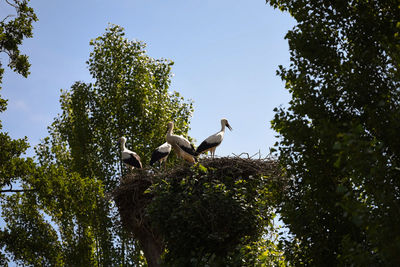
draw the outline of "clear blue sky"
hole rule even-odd
[[[127,0],[45,1],[31,0],[30,4],[34,9],[39,19],[34,25],[34,38],[25,40],[21,50],[29,56],[31,66],[31,75],[26,79],[6,69],[0,94],[9,100],[7,111],[0,115],[3,125],[3,130],[9,132],[12,138],[20,138],[27,136],[32,147],[48,135],[47,128],[60,111],[59,103],[60,89],[68,89],[76,81],[90,82],[91,78],[85,63],[91,50],[88,41],[103,34],[108,23],[117,24],[125,28],[127,38],[140,40],[146,42],[148,54],[155,58],[166,58],[174,61],[171,89],[179,92],[187,99],[193,99],[195,109],[191,122],[190,136],[197,140],[197,146],[204,139],[219,130],[221,118],[226,116],[234,130],[226,133],[224,143],[216,150],[216,155],[222,156],[246,152],[253,154],[259,151],[265,156],[275,141],[275,132],[270,129],[270,122],[274,115],[273,108],[289,101],[289,95],[284,88],[284,84],[276,74],[279,64],[288,65],[289,56],[288,45],[284,37],[287,31],[293,27],[295,21],[287,14],[273,9],[262,0],[217,0],[168,0]],[[0,9],[0,16],[4,18],[5,12]],[[2,55],[1,62],[7,64]],[[34,155],[30,149],[27,155]]]

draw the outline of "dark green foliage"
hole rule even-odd
[[[280,66],[278,73],[286,83],[286,87],[292,95],[289,108],[277,108],[272,125],[281,138],[278,143],[281,163],[291,180],[287,190],[281,201],[280,212],[284,221],[288,226],[294,238],[286,241],[286,253],[291,263],[321,266],[333,265],[382,266],[400,265],[398,254],[400,250],[400,141],[398,137],[400,130],[400,76],[399,72],[400,56],[399,36],[400,26],[400,9],[398,1],[278,1],[268,1],[273,6],[289,12],[298,23],[286,36],[290,45],[291,63],[287,68]]]
[[[12,260],[21,264],[34,266],[45,265],[60,266],[61,261],[60,246],[56,232],[47,220],[46,221],[38,208],[36,208],[37,200],[35,195],[28,193],[22,198],[20,192],[6,197],[7,204],[3,206],[2,214],[7,227],[1,235],[2,244],[8,252],[12,252]]]
[[[178,168],[164,176],[152,186],[149,192],[154,196],[148,208],[148,219],[156,231],[160,233],[165,242],[166,252],[163,258],[165,264],[173,266],[254,266],[260,255],[256,253],[252,255],[250,251],[257,251],[255,244],[261,237],[274,217],[273,209],[275,198],[272,188],[277,189],[279,174],[273,161],[264,161],[248,160],[237,158],[222,158],[203,161],[199,164],[192,167]]]
[[[3,188],[7,186],[10,187],[21,177],[29,174],[34,166],[32,159],[26,159],[20,157],[26,150],[29,146],[26,139],[19,139],[15,140],[11,139],[7,133],[0,132],[0,188],[4,189]],[[1,123],[0,128],[1,130]]]
[[[19,73],[25,77],[29,74],[29,63],[26,55],[21,55],[19,49],[19,45],[21,45],[24,38],[32,37],[32,24],[37,18],[32,8],[28,7],[28,1],[23,1],[15,0],[10,2],[5,1],[7,6],[8,5],[15,9],[16,14],[10,14],[0,20],[0,53],[6,53],[9,57],[9,62],[8,66],[13,70]],[[0,187],[9,186],[20,177],[29,173],[32,163],[31,159],[26,160],[21,158],[21,154],[23,154],[29,146],[26,139],[12,140],[7,133],[0,132]],[[7,100],[0,98],[0,113],[6,111]],[[4,69],[0,61],[0,84],[1,86]],[[1,120],[0,122],[0,130],[2,129]]]
[[[4,193],[11,193],[25,190],[12,188],[14,185],[35,171],[35,166],[32,159],[22,157],[29,145],[26,138],[14,140],[5,132],[0,132],[0,194],[2,214],[5,222],[9,223],[17,214],[21,214],[21,210],[17,209],[18,201],[11,196],[8,196]],[[5,17],[0,19],[0,53],[4,53],[8,55],[9,62],[8,66],[13,70],[25,77],[29,75],[29,67],[28,56],[20,54],[19,45],[21,45],[24,38],[32,37],[32,22],[38,20],[32,8],[28,7],[28,1],[16,1],[6,1],[5,5],[9,5],[14,9],[16,14],[10,14]],[[47,251],[49,256],[53,253],[45,247],[37,247],[29,251],[26,248],[30,246],[31,242],[35,240],[22,235],[15,236],[14,233],[30,232],[34,231],[43,233],[47,227],[37,212],[33,210],[31,211],[26,211],[20,219],[14,223],[8,224],[8,228],[0,230],[0,245],[1,249],[0,258],[0,265],[5,266],[10,259],[4,254],[4,250],[10,252],[9,248],[14,248],[14,259],[19,259],[24,258],[32,265],[35,260],[39,263]],[[30,227],[23,229],[27,218],[31,218],[37,222],[38,228]],[[6,110],[7,100],[0,98],[0,114]],[[0,90],[4,71],[3,62],[0,62]],[[6,204],[10,204],[16,207],[15,212],[8,208]],[[47,239],[45,243],[50,243],[54,240],[54,236]],[[48,237],[43,235],[42,241]],[[2,125],[0,120],[0,130],[2,130]],[[14,198],[20,195],[17,193]]]
[[[29,1],[23,0],[14,0],[8,1],[4,0],[9,5],[14,8],[17,15],[11,14],[0,20],[0,52],[6,53],[9,57],[9,61],[8,66],[13,70],[25,77],[27,77],[29,73],[29,69],[30,65],[28,61],[28,56],[20,54],[19,45],[21,45],[24,38],[28,38],[32,37],[32,22],[37,21],[37,17],[32,8],[27,5]],[[0,81],[1,81],[4,70],[0,61]]]

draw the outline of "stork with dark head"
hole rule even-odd
[[[135,168],[142,168],[142,164],[140,158],[138,154],[130,150],[125,147],[126,142],[126,138],[125,137],[121,137],[119,140],[119,141],[121,148],[121,155],[122,161],[131,171]]]
[[[166,169],[166,161],[171,151],[171,145],[167,142],[165,142],[165,143],[156,148],[153,152],[151,158],[150,162],[150,166],[152,166],[155,162],[159,161],[160,162],[160,166],[164,161],[164,166]]]
[[[199,154],[204,153],[208,151],[210,151],[212,158],[214,158],[216,149],[222,142],[224,137],[225,131],[225,127],[228,127],[232,132],[232,128],[229,124],[227,119],[223,118],[222,120],[221,118],[221,130],[218,132],[210,136],[203,141],[197,149],[196,152]]]
[[[180,157],[186,161],[192,163],[198,162],[196,157],[199,155],[197,154],[194,147],[187,139],[182,136],[173,134],[174,123],[173,122],[169,122],[168,124],[168,128],[166,136],[166,141],[171,145],[178,157]]]

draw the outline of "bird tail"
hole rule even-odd
[[[196,157],[200,155],[196,150],[194,146],[193,145],[192,143],[191,145],[192,151],[191,149],[190,154]]]
[[[187,153],[195,157],[196,157],[200,154],[196,152],[193,146],[190,148],[185,147],[181,146],[180,148]]]
[[[197,155],[199,155],[209,148],[204,142],[202,143],[201,143],[199,147],[197,147],[196,151],[195,151]]]

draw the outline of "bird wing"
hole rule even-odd
[[[197,156],[198,155],[195,150],[194,147],[188,140],[181,136],[177,136],[177,138],[175,138],[176,144],[178,147],[187,153],[193,156]]]
[[[219,132],[210,136],[206,139],[204,140],[208,143],[218,143],[218,144],[222,142],[224,136],[224,132]]]
[[[164,143],[163,145],[154,150],[152,154],[150,162],[150,166],[151,166],[156,162],[159,160],[164,158],[170,154],[171,149],[171,145],[167,144],[168,145],[167,147]]]
[[[130,151],[124,151],[122,154],[122,158],[123,162],[131,166],[138,168],[142,168],[142,165],[141,160],[139,155],[134,152]]]
[[[196,151],[197,153],[201,153],[211,148],[218,146],[222,142],[223,138],[223,133],[221,132],[219,132],[215,134],[210,136],[203,141],[197,149]]]

